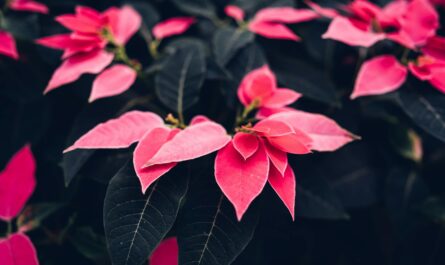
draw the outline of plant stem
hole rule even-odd
[[[9,222],[7,222],[7,230],[6,234],[8,237],[11,233],[12,235],[13,229],[12,224],[9,220]]]

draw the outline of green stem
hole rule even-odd
[[[8,236],[12,234],[13,230],[12,224],[11,222],[7,222],[7,230],[6,235]]]
[[[251,104],[244,108],[243,112],[242,112],[241,116],[238,116],[236,120],[237,122],[237,126],[238,126],[245,122],[250,113],[256,109],[257,109],[258,106],[260,102],[257,100],[253,100]]]
[[[161,44],[161,40],[155,39],[149,43],[149,50],[150,54],[153,58],[154,59],[158,59],[159,57],[158,49],[160,44]]]
[[[408,48],[404,48],[404,50],[402,54],[401,59],[402,64],[407,64],[408,62],[408,58],[410,51],[410,49]]]

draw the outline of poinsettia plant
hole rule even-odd
[[[77,264],[119,265],[342,264],[443,264],[445,211],[445,183],[442,172],[445,161],[445,2],[434,0],[354,0],[322,1],[298,0],[134,0],[98,1],[4,0],[0,10],[1,145],[0,160],[0,265]]]

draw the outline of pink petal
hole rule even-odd
[[[269,8],[264,8],[257,12],[253,20],[257,22],[269,22],[290,23],[299,23],[308,21],[321,17],[316,13],[309,9],[297,9],[290,7],[273,7]]]
[[[229,5],[225,7],[224,11],[227,16],[231,17],[237,21],[243,21],[244,19],[245,14],[243,10],[240,8],[236,6],[232,5]]]
[[[235,135],[232,141],[234,147],[245,160],[252,156],[258,149],[259,147],[259,142],[257,137],[252,134],[244,133],[240,132],[236,134]]]
[[[353,15],[361,20],[368,22],[369,22],[379,16],[379,15],[382,11],[380,7],[370,1],[364,0],[366,1],[360,0],[355,0],[350,3],[350,4],[346,6],[347,11],[349,11]]]
[[[405,31],[401,30],[400,31],[393,33],[387,33],[386,38],[387,36],[387,39],[391,40],[405,47],[413,50],[416,49],[416,44],[412,39]]]
[[[280,174],[280,173],[273,165],[270,169],[268,181],[271,186],[288,209],[291,215],[293,220],[295,219],[295,208],[296,186],[296,182],[294,173],[291,167],[289,165],[286,169],[284,175]]]
[[[212,121],[209,118],[203,115],[198,115],[196,116],[191,120],[190,125],[194,125],[202,122]]]
[[[431,67],[428,66],[430,65],[417,65],[413,62],[408,63],[408,67],[410,71],[414,76],[423,81],[431,79],[432,75]]]
[[[439,26],[439,16],[434,7],[426,0],[413,0],[408,4],[407,9],[401,22],[403,31],[405,31],[418,46],[425,44],[428,38],[434,36],[436,31]]]
[[[231,142],[218,152],[215,161],[215,176],[217,183],[226,197],[234,205],[238,220],[240,220],[252,202],[262,191],[267,181],[269,169],[269,162],[264,147],[260,145],[256,153],[246,160],[240,155]]]
[[[309,147],[313,150],[320,151],[333,151],[352,141],[357,139],[358,137],[342,128],[333,120],[325,116],[318,114],[314,114],[295,110],[276,114],[269,117],[269,119],[275,119],[287,123],[295,129],[298,129],[306,133],[313,140]]]
[[[98,48],[104,48],[107,42],[96,36],[81,34],[76,34],[72,33],[70,34],[60,34],[52,36],[40,38],[41,39],[36,40],[36,43],[51,48],[64,50],[64,54],[61,58],[67,58],[72,56],[77,53],[86,52],[90,52]]]
[[[142,19],[138,12],[129,6],[125,6],[120,9],[116,8],[111,8],[105,12],[104,11],[104,16],[109,18],[109,22],[111,29],[112,34],[116,43],[121,45],[125,45],[130,39],[139,29],[142,23]]]
[[[40,13],[44,14],[48,14],[49,10],[47,6],[43,4],[36,1],[28,0],[14,0],[9,4],[9,8],[13,10],[20,11],[28,11]]]
[[[178,130],[172,130],[166,127],[158,127],[160,128],[155,128],[147,133],[139,142],[133,153],[133,163],[135,171],[141,183],[142,191],[144,194],[150,185],[176,165],[176,163],[171,163],[159,165],[155,165],[147,168],[143,168],[145,162],[152,158],[159,150],[163,145],[174,137],[178,132]]]
[[[13,37],[10,33],[4,31],[0,31],[0,54],[2,54],[17,60],[19,57],[18,51],[17,50],[15,41]]]
[[[430,84],[434,87],[441,92],[445,94],[445,67],[441,67],[443,68],[437,68],[432,70],[432,74],[430,79],[429,80]]]
[[[369,60],[363,63],[356,79],[354,90],[351,96],[351,100],[361,96],[378,95],[385,94],[396,90],[405,82],[407,75],[407,69],[402,65],[398,61],[393,55],[382,55]]]
[[[149,260],[149,265],[178,265],[179,253],[179,249],[177,241],[177,239],[173,237],[163,240],[160,244],[153,252]]]
[[[106,70],[96,77],[96,79],[94,80],[89,102],[102,98],[118,95],[128,90],[135,81],[137,77],[137,72],[129,66],[119,64],[113,66]]]
[[[161,22],[154,26],[153,30],[153,34],[156,39],[161,39],[175,35],[181,34],[185,32],[191,25],[195,23],[195,19],[191,17],[176,17]]]
[[[293,103],[299,99],[302,95],[290,89],[285,89],[281,88],[283,89],[277,89],[273,94],[273,95],[265,100],[262,105],[265,107],[270,108],[278,108],[286,106]]]
[[[328,28],[327,32],[322,35],[322,39],[331,39],[339,41],[351,46],[356,46],[369,47],[373,45],[377,42],[385,39],[385,34],[381,33],[374,33],[362,30],[353,25],[349,19],[339,16],[338,16],[333,19]]]
[[[15,154],[8,163],[3,171],[0,172],[0,220],[9,221],[15,218],[22,210],[24,206],[33,193],[36,185],[35,175],[36,167],[35,161],[30,148],[27,144]]]
[[[192,126],[188,127],[180,132],[170,141],[163,145],[153,158],[147,160],[145,165],[146,167],[159,164],[164,164],[174,162],[180,162],[193,159],[207,155],[220,149],[230,142],[231,138],[226,132],[226,130],[220,125],[214,122],[208,121],[210,122],[201,122]]]
[[[268,156],[270,160],[276,169],[280,172],[281,176],[284,176],[285,171],[288,166],[288,160],[287,153],[276,148],[270,145],[267,141],[263,141]]]
[[[130,111],[115,119],[112,119],[98,125],[85,134],[80,138],[71,146],[63,152],[68,152],[77,149],[106,149],[125,148],[138,141],[144,136],[146,132],[155,128],[164,126],[164,122],[157,114],[150,112]]]
[[[59,35],[55,35],[41,38],[35,41],[37,43],[44,46],[55,49],[65,49],[71,46],[72,44],[72,40],[70,36],[70,34],[57,34]]]
[[[37,257],[36,251],[34,246],[30,239],[24,234],[19,233],[11,236],[6,239],[0,239],[0,260],[2,265],[38,265],[39,263]]]
[[[252,21],[249,25],[249,30],[257,34],[267,38],[276,39],[280,39],[298,41],[301,39],[296,34],[284,25],[279,23],[273,22],[256,21]]]
[[[274,74],[267,65],[266,65],[248,73],[243,79],[238,89],[238,97],[244,106],[248,106],[255,100],[259,100],[261,104],[264,100],[272,95],[277,90],[276,86],[277,82]]]
[[[335,9],[322,7],[319,5],[311,1],[305,1],[305,3],[317,13],[321,15],[322,16],[329,18],[333,18],[339,15],[337,11]]]
[[[438,59],[440,60],[444,60],[445,62],[445,38],[443,37],[436,36],[429,38],[426,44],[421,49],[421,51],[425,54]]]
[[[112,62],[114,55],[103,50],[96,50],[91,52],[82,54],[78,54],[71,57],[65,60],[60,67],[56,69],[44,92],[45,94],[61,86],[75,81],[80,78],[81,75],[89,73],[90,74],[95,74],[99,73]]]
[[[69,30],[87,33],[99,34],[100,31],[102,26],[98,21],[94,21],[70,14],[64,14],[66,15],[61,15],[55,18],[55,20],[61,24]]]
[[[289,107],[273,108],[267,108],[263,107],[261,108],[260,108],[256,115],[256,118],[262,120],[260,119],[264,119],[274,114],[283,112],[292,111],[295,109]]]
[[[251,130],[256,132],[257,133],[262,136],[269,137],[275,137],[287,135],[294,133],[295,133],[295,131],[292,127],[285,123],[278,120],[266,119],[264,119],[256,124]]]
[[[308,135],[300,131],[296,131],[296,133],[292,134],[274,137],[267,137],[268,142],[274,147],[280,150],[288,153],[297,154],[307,154],[311,152],[309,148],[312,140]]]

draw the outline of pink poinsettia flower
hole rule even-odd
[[[218,152],[215,162],[215,178],[220,188],[235,208],[238,220],[240,220],[252,202],[262,191],[268,182],[288,209],[293,219],[295,215],[295,188],[296,184],[294,172],[288,162],[288,154],[306,154],[312,151],[333,151],[358,138],[342,128],[334,121],[324,116],[297,111],[286,111],[274,114],[256,124],[252,127],[245,127],[233,137],[232,141]]]
[[[16,60],[20,57],[17,50],[16,43],[12,35],[9,33],[5,31],[0,31],[0,54],[7,56]]]
[[[387,39],[391,40],[411,49],[424,45],[428,39],[434,35],[439,26],[439,17],[433,6],[426,0],[398,1],[394,1],[382,8],[366,0],[355,0],[344,8],[349,15],[345,16],[337,15],[332,21],[327,31],[322,38],[336,40],[351,46],[356,46],[369,47],[382,40]]]
[[[188,30],[196,21],[196,19],[192,17],[174,17],[176,18],[171,18],[161,22],[155,25],[152,30],[153,35],[157,40],[161,40],[168,37],[181,34]]]
[[[270,69],[267,65],[263,66],[263,67],[253,70],[244,77],[238,89],[238,97],[241,103],[246,107],[250,106],[261,109],[273,109],[282,108],[293,103],[299,99],[302,95],[290,89],[284,88],[278,88],[275,74]]]
[[[33,244],[29,238],[24,234],[20,233],[16,233],[5,238],[0,238],[0,260],[2,265],[37,265],[39,264],[35,248]]]
[[[31,0],[11,0],[13,1],[9,1],[8,6],[11,9],[17,11],[27,11],[40,13],[44,14],[48,14],[49,10],[47,6],[39,2]]]
[[[298,41],[301,39],[293,32],[284,24],[295,24],[310,21],[320,17],[320,15],[309,9],[297,9],[290,7],[272,7],[259,10],[252,19],[248,22],[247,26],[250,31],[267,38],[276,39],[281,39]],[[230,5],[225,8],[226,15],[231,17],[239,22],[243,22],[245,15],[243,10],[236,6]]]
[[[15,154],[10,160],[4,169],[0,173],[0,220],[10,222],[20,214],[26,203],[34,191],[36,185],[35,174],[36,169],[35,160],[29,145],[26,145]],[[39,264],[34,246],[28,237],[22,233],[17,233],[0,239],[0,260],[2,265],[37,265]]]
[[[112,44],[118,48],[123,47],[138,30],[141,24],[141,17],[133,8],[126,6],[120,8],[112,7],[101,13],[89,7],[77,6],[74,14],[67,14],[56,17],[56,21],[73,32],[66,34],[61,34],[42,38],[36,41],[40,44],[51,48],[63,50],[64,52],[62,58],[65,60],[59,68],[55,71],[44,92],[47,93],[55,89],[78,80],[84,74],[99,74],[94,83],[90,98],[90,102],[100,98],[114,96],[120,94],[129,89],[136,79],[137,74],[135,68],[122,64],[118,64],[106,70],[104,69],[111,64],[115,56],[111,53],[105,50],[106,44]]]
[[[71,151],[77,149],[108,149],[125,148],[136,142],[139,142],[134,151],[133,158],[134,169],[141,183],[142,191],[145,192],[150,186],[154,182],[174,167],[177,163],[198,158],[217,151],[226,145],[231,140],[222,126],[202,116],[198,116],[193,119],[189,126],[183,129],[175,128],[173,129],[165,125],[162,119],[154,113],[148,112],[133,111],[125,114],[116,119],[113,119],[98,125],[80,138],[70,147],[65,150],[65,152]]]
[[[440,46],[443,42],[443,38],[439,37],[434,37],[422,48],[423,54],[419,56],[414,60],[409,62],[406,66],[400,63],[396,57],[392,55],[383,55],[370,59],[363,64],[358,74],[351,98],[354,99],[361,96],[380,95],[395,91],[401,87],[405,82],[409,72],[420,80],[429,82],[435,88],[440,92],[445,93],[445,61],[443,60],[445,57],[444,49]]]
[[[178,240],[174,237],[170,238],[168,238],[163,240],[158,247],[154,250],[149,259],[149,265],[178,265],[179,253],[179,249],[177,241]]]

